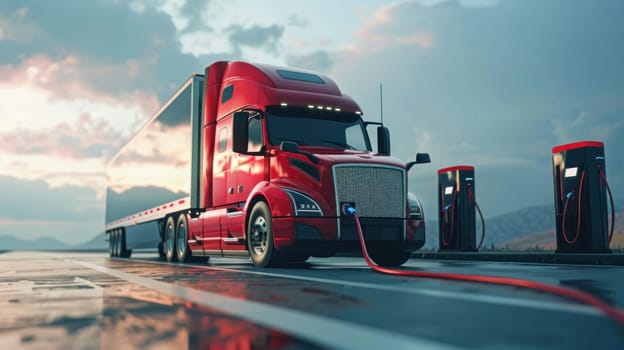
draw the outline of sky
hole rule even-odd
[[[411,1],[351,0],[332,1],[244,0],[112,0],[66,1],[25,0],[0,2],[0,235],[12,234],[29,240],[48,235],[72,244],[89,240],[104,229],[105,164],[192,73],[200,73],[215,60],[243,60],[310,69],[333,76],[343,92],[357,100],[369,121],[380,119],[379,84],[384,84],[384,121],[391,131],[393,155],[407,162],[414,159],[416,152],[429,152],[433,163],[415,166],[410,172],[410,190],[424,199],[426,219],[437,219],[437,169],[462,163],[475,166],[477,198],[486,218],[529,206],[553,203],[552,146],[583,140],[605,141],[607,174],[616,200],[624,195],[624,88],[624,28],[621,24],[624,2],[617,0],[421,0]]]

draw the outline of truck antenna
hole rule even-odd
[[[381,123],[383,126],[383,91],[382,84],[381,82],[379,86],[380,92],[380,109]]]

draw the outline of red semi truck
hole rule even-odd
[[[207,67],[204,75],[192,75],[155,115],[121,150],[107,165],[106,233],[109,237],[110,256],[130,257],[132,249],[157,247],[160,255],[170,261],[185,261],[216,256],[251,258],[255,266],[261,267],[282,263],[306,260],[310,256],[331,256],[339,252],[360,250],[354,217],[344,215],[341,209],[346,203],[357,208],[370,256],[381,266],[398,266],[407,261],[413,251],[423,247],[425,239],[425,224],[420,200],[407,191],[407,173],[413,164],[430,162],[428,154],[417,154],[416,160],[406,164],[390,156],[389,130],[379,123],[363,122],[361,108],[349,97],[343,94],[331,78],[317,73],[260,64],[221,61]],[[371,124],[377,126],[377,151],[373,152],[367,128]]]

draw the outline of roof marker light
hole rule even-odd
[[[340,108],[336,108],[334,109],[336,112],[340,112],[342,110]]]
[[[332,108],[333,107],[328,107],[330,106],[326,107],[326,110],[330,110],[331,112]]]
[[[313,105],[308,105],[308,108],[312,109],[316,106]]]
[[[320,105],[316,107],[320,110],[324,109],[323,108],[323,106],[320,106]]]
[[[280,102],[280,106],[286,107],[287,105],[287,103],[286,102],[282,102],[281,104]]]
[[[357,111],[355,112],[357,115],[361,115],[363,113],[361,111]]]

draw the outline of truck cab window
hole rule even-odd
[[[369,149],[367,147],[365,138],[362,137],[363,133],[361,125],[356,124],[345,128],[345,133],[346,143],[353,148],[361,150]]]
[[[219,132],[218,137],[218,152],[220,153],[224,152],[227,148],[228,134],[228,128],[226,127],[222,127]]]
[[[342,112],[296,107],[276,107],[270,106],[267,110],[267,134],[272,145],[279,145],[283,141],[295,142],[300,146],[314,146],[355,150],[370,151],[371,149],[367,134],[360,116],[354,113]]]
[[[248,126],[249,124],[249,133],[248,152],[260,152],[263,146],[262,127],[261,117],[259,113],[254,113],[249,119]]]

